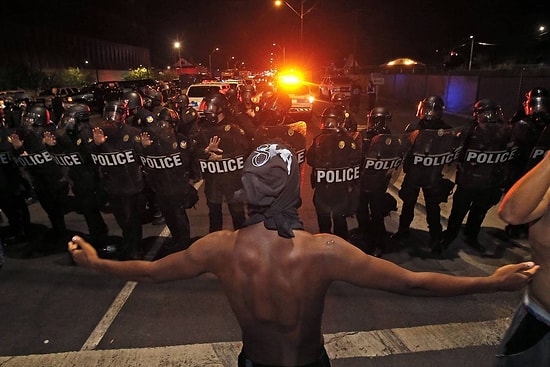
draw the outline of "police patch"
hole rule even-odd
[[[339,149],[344,149],[345,145],[346,145],[344,141],[342,141],[342,140],[338,142],[338,145]]]
[[[391,145],[392,141],[392,138],[391,137],[387,137],[385,140],[385,144],[387,145]]]
[[[178,145],[177,146],[177,142],[173,142],[172,147],[172,149],[176,149]]]
[[[136,135],[134,138],[135,142],[139,142],[137,143],[141,142],[141,137]]]
[[[145,120],[146,120],[147,123],[152,123],[154,120],[153,116],[147,116]]]
[[[254,112],[259,112],[260,110],[259,106],[256,106],[254,110],[256,111]]]
[[[293,136],[294,134],[294,130],[293,129],[289,129],[287,132],[287,133],[289,136]]]
[[[124,142],[128,142],[129,138],[129,135],[124,135],[123,140]]]
[[[345,117],[346,119],[350,117],[350,116],[349,112],[345,112]]]
[[[76,145],[78,146],[82,143],[82,139],[80,137],[78,140],[77,138]]]
[[[439,136],[443,136],[444,134],[444,130],[442,129],[438,129],[437,134]]]
[[[180,148],[182,149],[186,149],[187,147],[187,141],[181,141],[180,144]]]
[[[231,127],[229,124],[226,124],[224,129],[226,132],[230,131]]]
[[[355,142],[354,142],[351,143],[351,147],[354,151],[357,147]]]

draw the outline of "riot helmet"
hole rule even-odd
[[[524,102],[524,106],[525,114],[529,116],[540,115],[546,115],[550,114],[550,95],[549,91],[545,88],[537,87],[532,89],[526,93],[526,99]]]
[[[320,128],[323,130],[337,130],[344,126],[345,118],[345,111],[340,107],[328,107],[330,108],[325,108],[321,115],[320,120]]]
[[[434,120],[438,120],[442,118],[444,108],[444,103],[442,98],[436,95],[432,95],[420,101],[417,108],[416,117],[423,120],[427,120],[431,121]]]
[[[226,98],[227,98],[229,103],[233,105],[237,103],[238,101],[238,94],[236,89],[234,88],[230,88],[225,92]]]
[[[175,103],[181,108],[185,108],[189,106],[190,101],[188,96],[185,94],[181,94],[180,92],[174,99]]]
[[[69,132],[76,132],[78,129],[78,125],[82,122],[88,122],[90,119],[90,108],[85,104],[81,103],[77,103],[65,110],[58,124],[58,128],[67,130]]]
[[[204,107],[205,105],[204,113],[206,121],[210,122],[215,124],[219,122],[219,115],[224,114],[228,107],[228,101],[225,95],[219,92],[213,92],[204,97]]]
[[[178,113],[174,110],[166,107],[164,107],[157,113],[156,118],[160,127],[170,127],[175,128],[176,126],[179,122],[179,117]]]
[[[23,118],[22,125],[29,127],[42,127],[47,125],[51,123],[49,110],[43,105],[38,104],[34,104],[29,106],[25,113]]]
[[[240,98],[241,102],[246,103],[252,103],[252,97],[254,96],[255,92],[254,87],[250,85],[247,84],[242,87],[240,91]]]
[[[384,107],[374,107],[369,113],[367,119],[367,128],[371,129],[375,129],[378,131],[387,130],[387,125],[392,119],[392,115],[388,109]]]
[[[102,116],[104,120],[108,120],[113,121],[125,123],[128,112],[127,105],[125,101],[116,100],[114,101],[107,102],[103,110],[103,114]]]
[[[122,99],[122,100],[127,102],[127,108],[130,110],[143,107],[144,104],[142,96],[137,92],[135,91],[128,91],[123,94]]]
[[[489,99],[481,99],[474,104],[473,110],[473,114],[478,124],[487,123],[494,123],[503,122],[504,118],[502,110],[500,105],[493,101]]]
[[[340,106],[344,108],[347,108],[348,100],[344,94],[340,93],[335,93],[331,98],[331,102],[332,102],[334,106]]]
[[[291,99],[288,94],[279,92],[274,95],[270,99],[266,101],[260,112],[260,120],[263,125],[267,126],[271,126],[283,124],[286,117],[291,106]]]
[[[148,96],[151,98],[153,106],[159,106],[163,104],[164,99],[163,95],[159,90],[155,89],[151,89],[149,92]]]

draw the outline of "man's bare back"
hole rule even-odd
[[[405,295],[424,296],[445,296],[519,289],[527,284],[539,267],[530,262],[501,267],[488,277],[463,277],[427,272],[412,272],[388,261],[367,255],[347,241],[330,234],[313,235],[298,228],[295,196],[299,194],[299,176],[291,176],[299,171],[294,156],[287,150],[282,153],[287,163],[292,158],[292,167],[277,162],[283,182],[287,174],[295,183],[283,185],[280,196],[272,187],[263,188],[279,178],[273,176],[274,165],[264,172],[272,179],[263,181],[261,175],[253,176],[259,167],[279,157],[279,150],[274,150],[276,154],[254,160],[252,154],[245,164],[244,187],[255,191],[246,197],[263,203],[265,198],[276,197],[271,204],[263,206],[265,212],[252,213],[251,218],[265,218],[237,231],[220,231],[211,233],[197,240],[186,250],[169,255],[153,262],[143,261],[116,261],[99,258],[91,245],[76,235],[67,246],[76,263],[81,266],[129,280],[155,282],[192,278],[205,273],[212,273],[219,279],[242,330],[243,346],[242,356],[253,362],[268,365],[298,366],[318,362],[324,350],[321,326],[326,292],[332,281],[343,281],[362,287],[383,290]],[[265,154],[265,147],[258,147],[257,152]],[[323,366],[329,364],[326,355]],[[290,185],[296,186],[287,191]]]

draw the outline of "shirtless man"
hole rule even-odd
[[[175,253],[156,261],[111,261],[99,258],[93,247],[76,235],[67,247],[78,265],[125,279],[137,281],[162,282],[195,277],[205,273],[211,273],[217,276],[223,287],[242,331],[243,348],[239,358],[238,366],[331,366],[325,350],[321,327],[325,296],[332,281],[345,281],[358,286],[414,296],[452,296],[461,294],[518,290],[525,286],[539,267],[531,262],[504,266],[488,277],[463,277],[425,272],[413,272],[379,258],[369,256],[348,242],[332,234],[313,235],[304,231],[297,210],[300,205],[300,173],[296,156],[286,147],[276,144],[266,144],[258,147],[247,159],[244,166],[242,182],[250,212],[246,227],[233,231],[224,230],[211,233],[199,239],[186,250]]]
[[[504,197],[499,208],[499,215],[506,222],[510,224],[518,224],[529,223],[529,237],[533,261],[540,265],[540,270],[526,289],[523,301],[517,309],[513,320],[503,339],[497,355],[498,366],[550,366],[550,206],[550,155],[548,151],[541,162],[516,182]]]

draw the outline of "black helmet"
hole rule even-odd
[[[158,106],[162,105],[164,100],[163,95],[159,90],[155,89],[151,89],[149,92],[148,96],[150,97],[153,103],[153,105]]]
[[[504,121],[503,113],[500,105],[493,101],[489,99],[481,99],[474,104],[473,111],[473,115],[476,119],[477,123],[495,123]]]
[[[50,113],[48,109],[43,105],[37,104],[32,104],[27,110],[24,115],[22,124],[28,127],[34,127],[45,126],[51,123],[50,118]]]
[[[107,102],[103,110],[103,114],[102,116],[104,120],[108,120],[120,122],[125,122],[128,112],[127,105],[125,101],[116,100]]]
[[[375,107],[368,113],[367,124],[367,128],[374,128],[378,130],[383,130],[387,128],[387,124],[391,121],[392,115],[388,109],[384,107]]]
[[[255,95],[255,91],[253,86],[251,85],[245,84],[247,85],[242,86],[240,90],[240,100],[243,102],[247,102],[247,103],[252,101],[252,97]]]
[[[185,94],[180,93],[174,98],[174,102],[181,108],[183,108],[188,107],[190,102],[189,97]]]
[[[86,104],[78,103],[73,105],[64,111],[58,124],[58,128],[62,129],[66,129],[68,131],[76,131],[79,123],[84,122],[88,122],[90,119],[90,108]]]
[[[265,102],[266,103],[262,106],[260,120],[264,125],[269,126],[279,125],[283,123],[284,119],[288,112],[291,107],[291,99],[288,94],[280,92],[275,94]]]
[[[336,106],[340,106],[344,107],[347,106],[348,100],[345,95],[341,93],[336,93],[338,94],[334,94],[331,98],[331,102]]]
[[[237,103],[238,99],[238,93],[236,89],[234,88],[229,88],[225,93],[227,99],[230,104],[234,104]]]
[[[529,116],[533,116],[535,114],[546,114],[550,113],[550,94],[548,90],[541,87],[537,87],[532,89],[526,93],[526,99],[524,105],[525,114]]]
[[[156,118],[159,123],[165,122],[169,124],[170,127],[175,127],[178,123],[179,121],[179,117],[178,113],[174,110],[166,107],[164,107],[157,113]]]
[[[123,94],[122,99],[123,100],[127,102],[127,108],[130,110],[137,108],[143,107],[143,99],[141,95],[138,92],[134,91],[128,91]]]
[[[417,108],[416,117],[420,119],[431,120],[437,120],[442,118],[444,107],[444,103],[441,97],[434,95],[432,95],[420,101]]]
[[[325,108],[321,115],[320,120],[320,128],[324,130],[335,130],[343,127],[345,120],[345,111],[340,107],[328,107],[330,108]]]
[[[228,107],[228,101],[225,95],[219,92],[212,92],[205,97],[204,100],[205,109],[204,112],[206,120],[212,123],[218,123],[218,115],[224,113]]]

